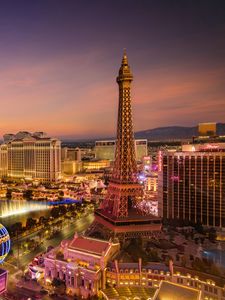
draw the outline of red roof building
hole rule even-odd
[[[118,253],[121,245],[118,242],[106,241],[101,240],[84,236],[78,236],[76,233],[73,240],[63,240],[59,246],[51,250],[45,257],[45,282],[50,284],[55,277],[65,282],[67,294],[82,296],[85,298],[98,294],[100,290],[105,288],[106,268],[108,262],[114,258]]]

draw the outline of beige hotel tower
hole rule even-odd
[[[42,132],[37,132],[32,134],[28,132],[18,132],[16,135],[8,134],[4,135],[4,143],[0,147],[0,174],[1,178],[6,177],[14,179],[19,179],[23,178],[29,180],[37,180],[41,182],[54,182],[61,178],[61,142],[57,139],[48,137]]]

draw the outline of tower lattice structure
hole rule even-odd
[[[138,182],[137,173],[137,168],[135,152],[134,134],[133,129],[131,98],[131,83],[133,78],[127,57],[126,52],[124,52],[121,65],[117,79],[117,82],[119,86],[119,104],[118,109],[117,132],[117,138],[115,156],[115,160],[111,179],[108,188],[107,194],[101,206],[101,210],[110,215],[115,219],[128,217],[132,212],[137,211],[137,205],[139,201],[141,201],[143,194],[143,190],[141,186]]]

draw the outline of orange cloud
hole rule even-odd
[[[2,104],[0,113],[1,123],[1,135],[7,132],[14,132],[20,130],[28,130],[32,131],[43,130],[52,135],[97,136],[115,135],[118,100],[118,88],[115,80],[117,68],[108,65],[101,61],[101,52],[93,51],[94,52],[73,56],[55,57],[48,61],[19,63],[1,71],[0,76],[0,91]],[[225,109],[223,103],[225,95],[224,81],[225,70],[221,68],[202,68],[188,67],[184,65],[162,67],[134,72],[134,80],[132,88],[132,97],[134,109],[134,122],[136,130],[172,125],[193,125],[201,121],[224,121]]]

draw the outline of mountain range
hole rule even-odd
[[[147,139],[153,141],[171,140],[184,139],[189,139],[193,137],[194,136],[198,136],[198,126],[191,127],[176,126],[172,126],[168,127],[162,127],[135,132],[135,138],[142,138]],[[225,123],[217,123],[217,134],[220,135],[225,135]]]
[[[135,132],[135,138],[140,139],[146,139],[150,141],[162,141],[175,140],[190,139],[194,136],[198,136],[198,126],[191,127],[177,126],[169,126],[167,127],[159,127],[157,128],[144,130]],[[102,136],[97,137],[80,139],[75,137],[72,135],[68,136],[61,136],[59,137],[62,141],[69,142],[77,141],[88,142],[88,141],[93,142],[97,140],[106,140],[115,139],[115,137],[100,137]],[[217,135],[225,135],[225,123],[217,123]]]

